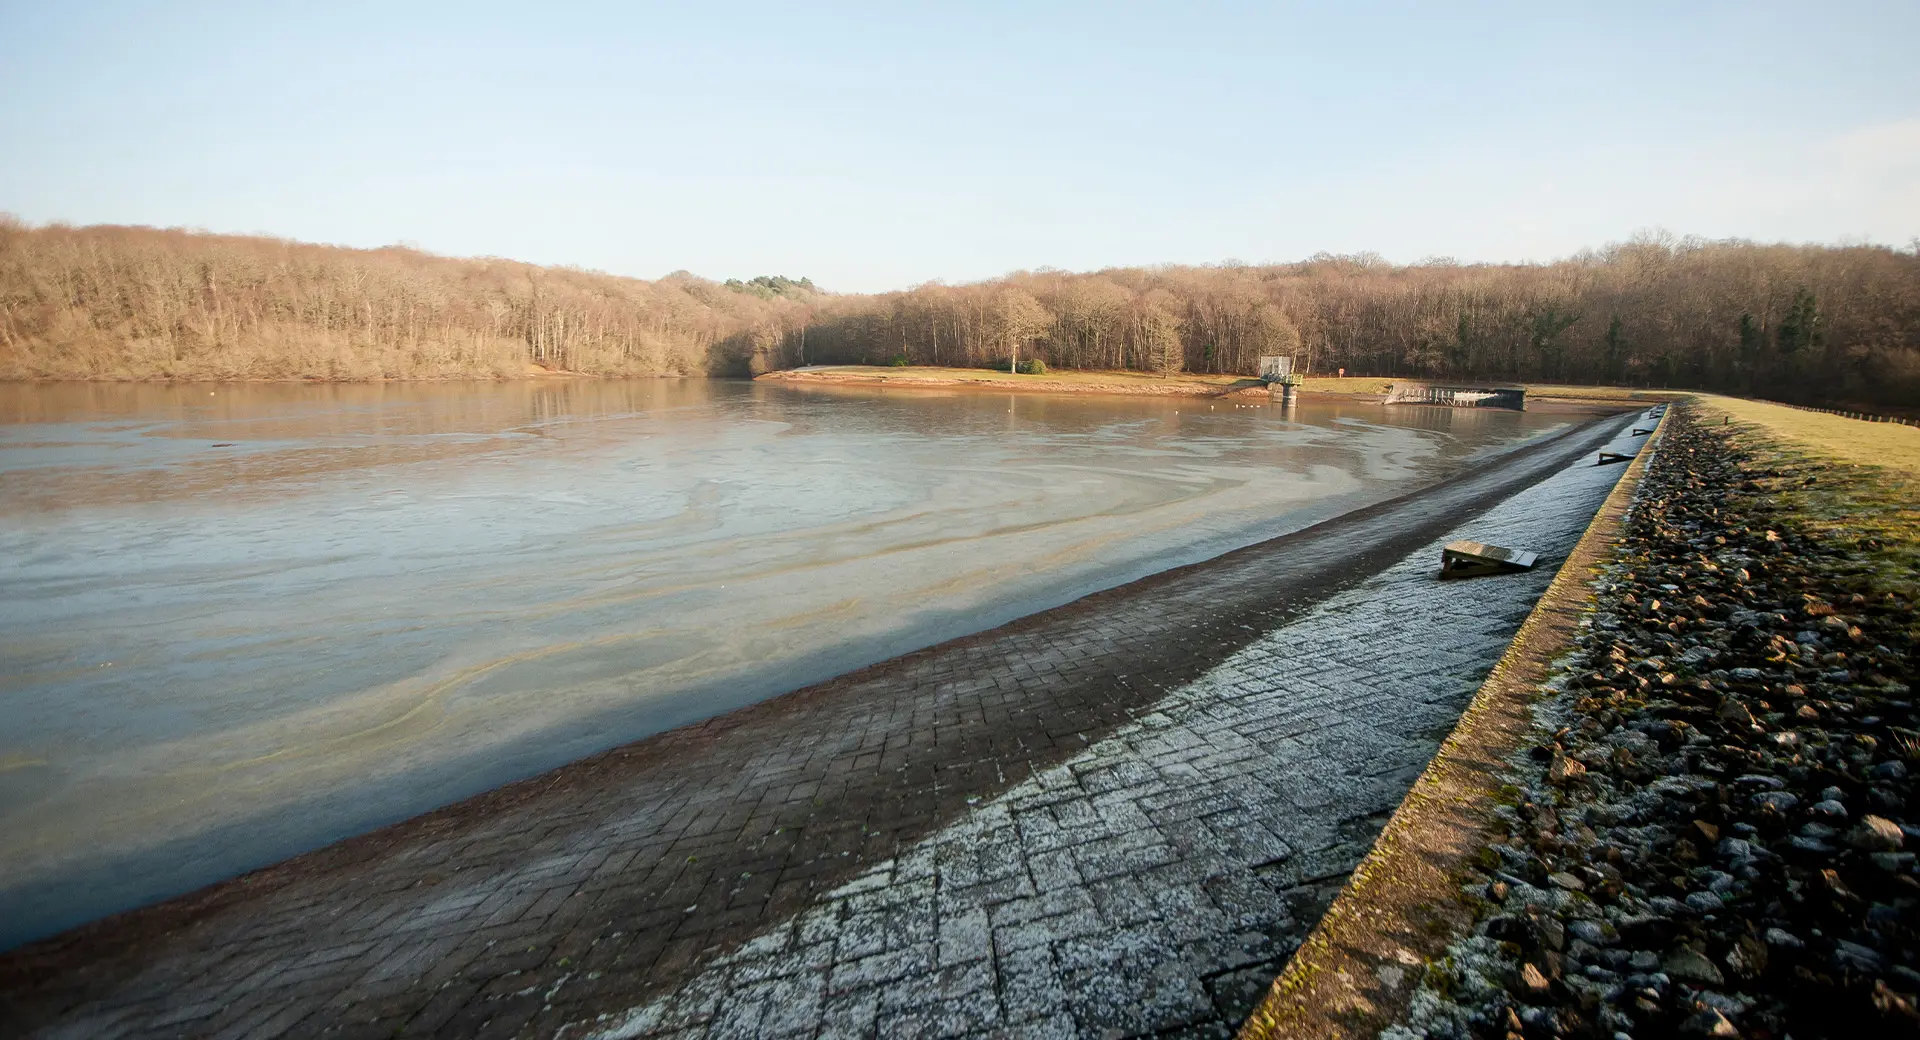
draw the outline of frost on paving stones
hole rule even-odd
[[[568,1030],[611,1039],[689,1031],[709,1035],[957,1034],[973,1030],[1124,1036],[1203,1023],[1236,1026],[1321,911],[1325,894],[1353,868],[1553,576],[1553,567],[1506,577],[1443,583],[1436,579],[1440,545],[1452,538],[1490,535],[1558,559],[1574,544],[1620,472],[1576,463],[1231,656],[1204,676],[1170,693],[1135,721],[829,892],[795,918],[714,961],[680,989],[641,1007]],[[1478,985],[1471,958],[1456,985]]]

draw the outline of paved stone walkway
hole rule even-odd
[[[1366,679],[1399,623],[1338,638],[1375,641],[1359,664],[1352,645],[1323,643],[1325,700],[1301,705],[1293,740],[1331,752],[1357,740],[1387,756],[1357,772],[1342,758],[1310,787],[1221,811],[1248,813],[1268,837],[1225,827],[1171,794],[1134,807],[1145,816],[1091,820],[1072,815],[1095,795],[1179,779],[1178,787],[1226,798],[1254,745],[1191,744],[1192,774],[1162,773],[1181,751],[1129,758],[1151,731],[1174,741],[1203,739],[1169,713],[1206,686],[1187,685],[1335,592],[1426,545],[1467,518],[1554,473],[1622,428],[1613,418],[1501,459],[1496,467],[1193,567],[1178,569],[638,743],[173,901],[93,924],[0,956],[0,1034],[194,1036],[546,1035],[669,994],[654,1022],[771,1031],[758,1016],[776,1004],[802,1026],[834,1028],[819,1016],[878,993],[851,984],[900,972],[884,989],[932,993],[950,976],[956,1021],[1012,1024],[1033,1008],[1090,1016],[1104,1003],[1147,1020],[1222,994],[1211,1019],[1232,1018],[1233,992],[1252,987],[1316,911],[1309,904],[1277,913],[1252,901],[1282,889],[1289,898],[1323,903],[1537,592],[1544,575],[1484,583],[1508,590],[1494,613],[1439,627],[1449,648],[1417,657],[1450,676],[1452,703],[1443,696],[1373,727]],[[1214,944],[1259,931],[1241,918],[1268,914],[1266,944],[1209,961],[1183,952],[1163,995],[1095,998],[1121,977],[1098,967],[1131,926],[1121,922],[1150,904],[1196,932],[1178,942]],[[1128,875],[1159,868],[1170,878],[1208,831],[1245,846],[1263,888],[1230,890],[1214,878],[1189,916],[1163,900],[1187,898],[1193,889],[1161,885],[1123,905]],[[1072,866],[1083,897],[1042,894],[1046,865]],[[720,982],[764,1000],[702,1005],[695,997]],[[751,987],[763,963],[768,985],[818,989],[814,1003]],[[1060,828],[1058,848],[1026,845],[1026,828]],[[1022,980],[1059,987],[1060,999],[1020,997]],[[1142,925],[1139,958],[1171,939]],[[799,926],[830,913],[831,942]],[[964,909],[940,916],[941,900],[972,890]],[[828,959],[809,971],[783,972],[793,956]],[[1563,523],[1577,533],[1580,502],[1564,501]],[[721,963],[743,940],[763,956]],[[913,870],[935,911],[911,901]],[[955,834],[998,835],[972,852]],[[1100,739],[1140,716],[1120,746]],[[1056,809],[1045,787],[1072,778]],[[1617,477],[1618,468],[1589,469],[1588,482]],[[946,1005],[916,1005],[931,1022]],[[873,863],[891,863],[883,874],[863,874]]]
[[[1142,1036],[1231,1036],[1326,907],[1447,733],[1625,468],[1587,465],[1566,469],[1248,646],[1107,739],[1037,774],[885,863],[876,865],[652,1003],[565,1030],[603,1040],[641,1036]],[[1440,543],[1455,536],[1531,548],[1554,564],[1520,576],[1442,583],[1436,577]]]

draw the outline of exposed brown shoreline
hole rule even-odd
[[[220,378],[155,376],[118,378],[102,377],[80,378],[40,377],[24,378],[0,378],[0,382],[23,385],[67,385],[82,384],[137,385],[215,384],[230,385],[289,385],[293,384],[336,385],[425,384],[482,382],[493,383],[563,379],[668,379],[710,378],[673,373],[604,376],[592,373],[529,366],[528,372],[510,375],[463,374],[417,377],[390,377],[340,378],[313,376]]]
[[[1243,377],[1232,382],[1195,382],[1188,379],[1171,379],[1158,383],[1135,379],[1113,382],[1081,382],[962,369],[952,371],[981,373],[949,376],[899,375],[830,369],[792,369],[771,371],[753,378],[754,382],[796,384],[808,388],[874,388],[927,391],[1120,396],[1223,400],[1262,404],[1272,400],[1269,390],[1257,380]],[[414,377],[329,378],[308,376],[277,378],[252,377],[224,379],[156,377],[122,378],[0,378],[0,383],[62,385],[85,384],[161,386],[180,385],[388,385],[537,382],[567,380],[665,380],[727,378],[675,373],[605,375],[529,365],[526,373],[506,376],[464,375]],[[1558,414],[1606,414],[1638,402],[1580,397],[1556,397],[1549,393],[1530,396],[1528,410]],[[1357,403],[1383,403],[1386,394],[1305,389],[1298,391],[1300,400]]]
[[[911,375],[890,375],[861,371],[797,369],[771,372],[756,377],[756,381],[821,385],[900,388],[905,389],[974,389],[1000,392],[1094,394],[1144,396],[1219,397],[1246,390],[1256,391],[1263,400],[1268,392],[1254,380],[1241,380],[1246,385],[1197,382],[1170,379],[1158,383],[1123,381],[1091,383],[1050,379],[1046,376],[1023,376],[978,370],[980,374],[941,376]]]
[[[1109,382],[1081,382],[986,372],[952,376],[890,375],[866,370],[800,369],[771,372],[757,377],[755,381],[815,388],[875,388],[923,391],[1130,396],[1215,400],[1246,403],[1269,403],[1272,399],[1270,390],[1256,379],[1238,379],[1231,383],[1184,381],[1172,378],[1164,382],[1148,382],[1140,378]],[[1551,393],[1528,397],[1527,410],[1552,414],[1585,415],[1609,414],[1647,402],[1596,398],[1555,397]],[[1386,394],[1305,389],[1298,390],[1299,400],[1311,401],[1378,404],[1386,401]]]

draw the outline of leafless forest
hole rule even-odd
[[[777,357],[783,336],[798,335],[811,310],[806,303],[771,292],[756,293],[681,274],[650,282],[566,268],[548,268],[497,259],[449,259],[399,247],[358,250],[269,239],[126,227],[26,227],[0,222],[0,377],[77,379],[199,378],[212,379],[283,378],[355,379],[520,376],[531,366],[608,375],[703,374],[736,368],[755,356]]]
[[[1056,367],[1253,373],[1261,353],[1294,353],[1315,373],[1635,384],[1710,389],[1797,401],[1909,407],[1920,401],[1920,249],[1767,245],[1642,237],[1548,265],[1459,265],[1442,259],[1398,267],[1371,256],[1318,256],[1295,264],[1113,269],[1089,274],[1026,271],[983,283],[858,296],[820,292],[808,282],[769,277],[723,284],[680,273],[652,282],[495,259],[447,259],[404,248],[356,250],[256,238],[120,227],[30,227],[0,222],[0,376],[19,378],[403,378],[523,375],[530,365],[598,374],[729,374],[827,362],[983,365],[1032,356]]]

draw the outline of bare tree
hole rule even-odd
[[[973,285],[932,284],[875,296],[825,294],[804,279],[769,276],[721,284],[680,272],[652,282],[495,259],[453,260],[402,247],[360,250],[146,228],[39,226],[0,217],[0,376],[67,378],[378,378],[524,374],[531,363],[601,374],[742,373],[797,363],[882,362],[899,355],[950,365],[1018,365],[1023,355],[1063,367],[1255,374],[1259,355],[1298,352],[1306,369],[1361,374],[1665,385],[1913,409],[1920,400],[1920,244],[1907,248],[1709,242],[1650,232],[1548,265],[1467,265],[1443,258],[1398,268],[1372,254],[1318,255],[1295,264],[1024,272]]]

